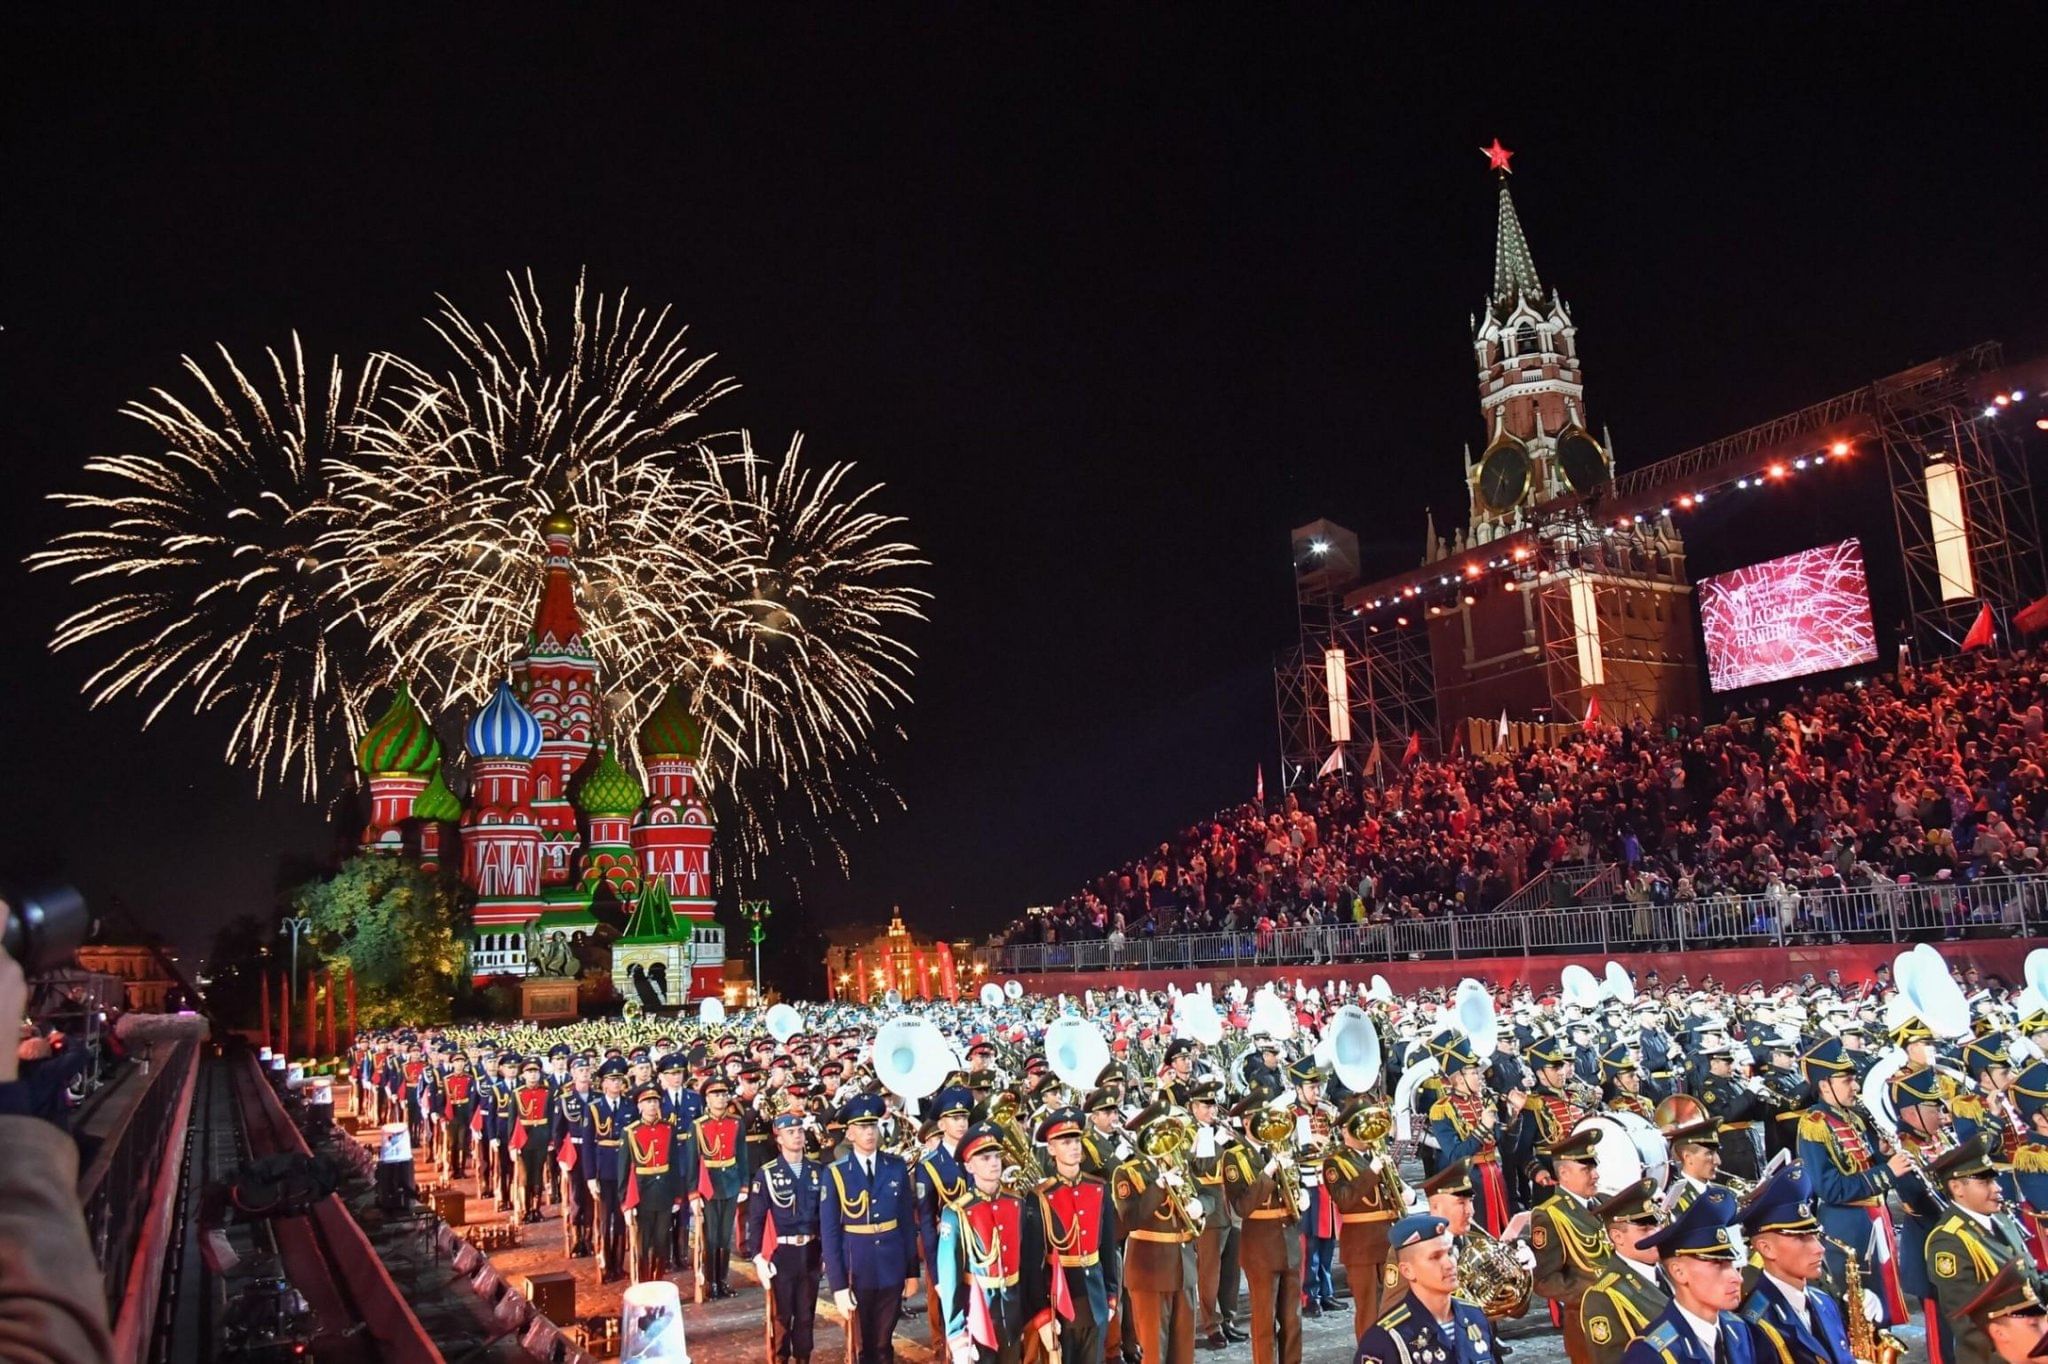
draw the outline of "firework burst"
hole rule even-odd
[[[286,352],[266,351],[266,363],[246,369],[223,347],[215,371],[188,355],[182,365],[200,395],[192,403],[161,387],[122,412],[150,429],[158,451],[94,457],[84,468],[98,488],[55,498],[94,524],[61,534],[28,560],[34,568],[68,571],[73,582],[99,594],[95,602],[58,623],[52,649],[112,650],[83,687],[94,706],[128,695],[145,704],[145,728],[173,704],[231,715],[226,757],[257,772],[258,783],[295,781],[307,799],[318,794],[324,758],[347,747],[362,724],[365,692],[382,679],[366,669],[362,620],[330,597],[316,546],[326,524],[321,467],[374,404],[382,366],[374,361],[352,380],[336,358],[310,374],[296,334]]]
[[[541,583],[540,524],[554,511],[571,512],[579,526],[579,611],[607,682],[608,727],[626,736],[671,686],[681,685],[704,720],[713,797],[746,865],[792,842],[839,851],[835,823],[872,817],[891,796],[873,773],[872,744],[907,697],[914,656],[896,632],[921,615],[926,595],[901,580],[923,561],[843,464],[808,468],[797,440],[776,460],[759,460],[746,433],[704,430],[704,411],[738,385],[712,376],[670,315],[576,287],[565,312],[551,316],[530,276],[512,280],[509,326],[475,322],[446,301],[429,323],[448,349],[439,365],[380,355],[353,386],[334,363],[324,384],[309,382],[299,352],[270,356],[271,384],[254,384],[226,353],[227,384],[187,361],[207,400],[191,407],[161,392],[127,410],[163,438],[164,455],[105,457],[86,466],[114,488],[60,499],[96,520],[31,557],[106,595],[61,624],[54,648],[111,640],[119,653],[87,683],[95,703],[131,693],[151,702],[150,719],[181,696],[196,709],[235,708],[229,756],[266,777],[295,774],[308,798],[343,770],[369,694],[403,676],[429,706],[453,713],[482,703],[527,635]]]

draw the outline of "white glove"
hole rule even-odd
[[[1535,1263],[1535,1257],[1533,1251],[1526,1242],[1512,1242],[1515,1258],[1524,1268],[1533,1270]]]
[[[854,1314],[855,1298],[851,1288],[837,1290],[834,1294],[834,1303],[845,1319],[851,1320]]]
[[[1264,1167],[1263,1174],[1268,1177],[1276,1176],[1280,1168],[1279,1157],[1275,1156],[1270,1158]]]
[[[978,1352],[971,1338],[963,1335],[949,1340],[948,1345],[950,1358],[953,1364],[974,1364],[978,1358]]]
[[[1310,1206],[1312,1199],[1305,1189],[1298,1193],[1295,1200],[1297,1212],[1306,1212]]]
[[[759,1280],[764,1286],[770,1282],[776,1273],[775,1268],[770,1260],[764,1255],[755,1255],[753,1261]]]
[[[1866,1321],[1877,1322],[1883,1319],[1883,1308],[1879,1297],[1873,1290],[1866,1288],[1861,1290],[1862,1294],[1862,1306]]]
[[[1166,1169],[1161,1172],[1159,1178],[1161,1183],[1171,1188],[1177,1188],[1182,1187],[1185,1181],[1179,1172],[1173,1169]]]

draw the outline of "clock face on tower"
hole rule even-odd
[[[1482,459],[1479,469],[1478,486],[1480,500],[1487,509],[1496,512],[1504,512],[1520,504],[1528,486],[1531,468],[1530,460],[1521,445],[1505,438],[1489,450]]]
[[[1558,464],[1571,488],[1580,495],[1589,495],[1608,480],[1607,460],[1603,450],[1586,432],[1574,429],[1563,435],[1558,443]]]

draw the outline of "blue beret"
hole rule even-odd
[[[1395,1222],[1389,1232],[1389,1250],[1395,1252],[1418,1243],[1428,1241],[1447,1233],[1449,1224],[1445,1218],[1425,1213],[1407,1216]]]
[[[805,1114],[795,1111],[788,1111],[777,1115],[771,1123],[774,1130],[782,1130],[803,1127]]]

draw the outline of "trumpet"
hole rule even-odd
[[[1249,1134],[1263,1155],[1277,1164],[1275,1181],[1287,1206],[1298,1211],[1304,1207],[1306,1202],[1301,1176],[1294,1157],[1283,1149],[1283,1143],[1290,1141],[1294,1128],[1294,1115],[1288,1110],[1277,1105],[1262,1110],[1252,1122],[1247,1125]]]
[[[1194,1141],[1193,1123],[1187,1114],[1176,1109],[1148,1123],[1138,1135],[1137,1148],[1140,1155],[1163,1170],[1175,1172],[1179,1177],[1177,1182],[1162,1182],[1177,1217],[1189,1233],[1199,1235],[1203,1226],[1205,1213],[1196,1190],[1188,1156]]]

